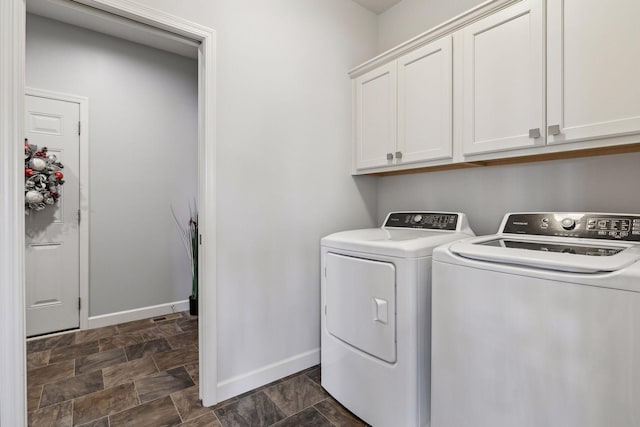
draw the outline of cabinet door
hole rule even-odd
[[[547,98],[549,143],[557,143],[615,136],[640,132],[640,26],[638,20],[640,16],[640,2],[636,0],[565,0],[548,2],[548,91]]]
[[[398,73],[398,151],[402,157],[396,161],[404,163],[448,158],[452,156],[452,37],[447,36],[402,57],[397,61]]]
[[[396,117],[397,111],[397,98],[396,61],[384,65],[359,77],[355,81],[355,86],[356,162],[356,169],[363,169],[389,165],[393,164],[396,143],[397,121]]]
[[[462,134],[464,155],[531,147],[544,144],[544,26],[541,0],[524,0],[462,29],[463,50],[462,91],[463,107]]]

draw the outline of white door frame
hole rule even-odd
[[[26,393],[24,223],[23,188],[24,184],[23,157],[24,124],[26,0],[2,0],[0,4],[0,114],[0,362],[0,426],[26,426]],[[198,183],[200,231],[202,238],[200,254],[200,307],[199,311],[200,395],[205,407],[217,403],[216,298],[216,218],[215,73],[215,30],[127,0],[74,0],[80,3],[144,24],[199,41],[198,56]]]
[[[88,328],[89,302],[89,223],[90,219],[89,178],[88,168],[89,164],[89,99],[85,97],[35,88],[27,87],[24,94],[51,99],[79,104],[81,131],[79,137],[79,180],[80,188],[79,207],[80,211],[79,236],[79,296],[81,300],[79,315],[79,328],[84,329]]]

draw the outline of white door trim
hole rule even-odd
[[[24,248],[24,155],[23,150],[24,128],[24,72],[25,50],[25,0],[0,1],[0,94],[0,178],[0,379],[0,426],[26,426],[26,387],[25,383],[26,361],[25,327]]]
[[[0,2],[0,91],[3,95],[0,99],[0,358],[0,426],[26,426],[26,393],[24,279],[24,241],[23,162],[22,143],[24,136],[23,122],[25,83],[25,23],[26,13],[25,0],[8,0]],[[199,41],[198,56],[199,63],[198,106],[198,139],[199,169],[198,173],[199,215],[202,244],[200,254],[200,331],[199,335],[200,367],[200,396],[205,407],[217,403],[216,298],[216,175],[215,46],[215,30],[127,0],[78,0],[79,3]]]
[[[79,207],[81,219],[79,226],[79,294],[81,301],[79,316],[79,329],[88,329],[89,305],[89,222],[90,217],[89,174],[88,170],[89,166],[89,99],[85,97],[35,88],[27,87],[24,94],[79,104],[81,129],[79,141],[79,156],[80,203]]]

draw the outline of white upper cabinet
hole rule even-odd
[[[452,158],[452,36],[446,36],[410,52],[355,79],[355,169],[360,170]]]
[[[355,81],[355,145],[356,169],[372,168],[393,164],[396,148],[397,120],[396,116],[397,108],[397,95],[396,62],[384,65],[359,77]]]
[[[400,155],[398,162],[407,163],[452,158],[452,38],[448,36],[415,50],[397,60],[398,76],[398,140],[396,157]]]
[[[615,0],[611,1],[593,0],[553,0],[547,2],[548,60],[547,93],[548,143],[552,144],[626,135],[640,132],[640,0]]]
[[[623,144],[626,151],[640,151],[640,0],[488,0],[461,15],[414,38],[350,71],[354,90],[354,174],[393,173],[401,170],[474,166],[501,162],[508,157],[521,162],[544,158],[598,155],[617,152]]]
[[[544,67],[544,29],[543,4],[541,0],[524,0],[465,27],[461,32],[463,49],[462,60],[462,115],[461,124],[463,151],[465,155],[533,147],[545,144]]]

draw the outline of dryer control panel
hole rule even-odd
[[[515,213],[506,215],[500,231],[502,233],[567,237],[577,238],[600,239],[623,241],[640,242],[640,216],[603,213]]]
[[[388,215],[383,227],[407,228],[418,229],[456,231],[458,223],[458,214],[450,213],[424,212],[393,212]]]

